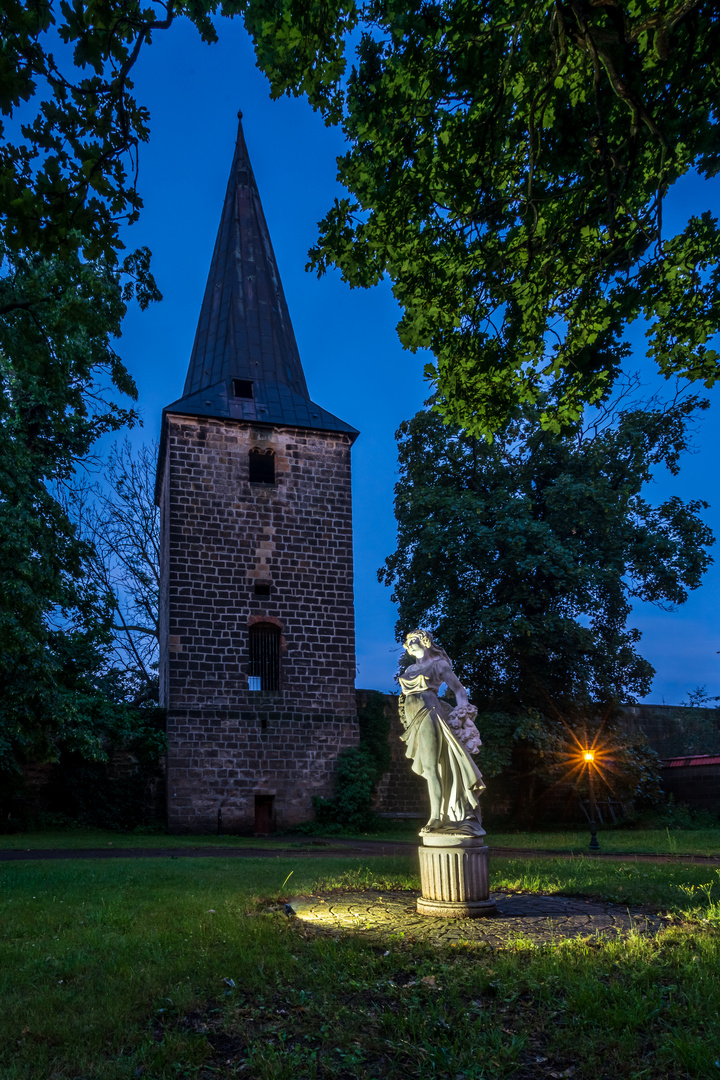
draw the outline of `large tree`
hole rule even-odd
[[[720,23],[712,0],[609,0],[600,4],[579,0],[379,0],[360,5],[353,0],[251,0],[245,18],[256,37],[258,57],[276,92],[305,92],[330,121],[341,122],[351,147],[339,162],[339,177],[351,195],[338,201],[324,220],[310,263],[320,272],[336,265],[352,286],[371,286],[388,274],[404,313],[398,329],[405,347],[432,349],[436,360],[426,371],[439,390],[435,408],[472,433],[489,435],[503,426],[519,402],[542,404],[537,421],[554,430],[579,416],[583,404],[603,398],[628,350],[626,330],[638,318],[646,324],[648,354],[662,374],[714,383],[719,375],[718,354],[708,343],[720,326],[720,236],[716,219],[700,205],[675,237],[663,231],[663,206],[674,183],[691,170],[712,178],[720,163],[717,103],[720,86]],[[359,37],[355,66],[346,81],[339,49],[351,31]]]
[[[86,461],[97,438],[130,422],[133,413],[116,402],[118,391],[134,397],[134,385],[111,347],[126,309],[117,277],[100,264],[89,263],[69,253],[63,259],[15,258],[13,274],[0,281],[0,300],[9,308],[0,323],[0,773],[12,772],[24,758],[54,756],[60,743],[76,745],[91,755],[102,752],[96,720],[105,707],[100,681],[110,638],[110,609],[105,594],[87,578],[88,545],[79,539],[59,497],[59,490],[71,481],[78,465]],[[21,296],[28,306],[15,302]]]
[[[492,773],[509,761],[513,745],[524,738],[541,747],[554,739],[563,721],[586,723],[648,692],[654,668],[636,651],[641,634],[627,625],[633,599],[669,606],[682,604],[711,561],[706,551],[714,538],[699,514],[706,504],[673,497],[654,505],[646,489],[655,469],[665,466],[675,475],[680,457],[688,448],[688,425],[701,402],[689,396],[666,406],[623,403],[597,414],[592,424],[559,434],[540,429],[535,413],[525,413],[491,444],[445,424],[434,411],[422,411],[400,428],[399,435],[400,478],[396,490],[398,547],[378,576],[391,587],[399,610],[398,635],[420,625],[432,629],[448,651],[480,712],[478,726],[488,734],[484,759]]]
[[[111,615],[106,592],[87,577],[90,548],[78,536],[58,494],[88,458],[98,437],[134,421],[135,384],[114,348],[128,303],[135,297],[142,307],[159,296],[149,271],[149,253],[142,249],[123,257],[118,227],[138,214],[131,159],[145,133],[146,113],[131,100],[128,75],[141,43],[149,38],[153,14],[134,5],[59,5],[43,1],[3,6],[1,17],[3,137],[0,159],[0,765],[0,773],[15,773],[24,759],[56,756],[60,746],[74,747],[91,756],[103,756],[102,733],[124,722],[104,684]]]

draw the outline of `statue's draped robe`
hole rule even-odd
[[[421,734],[426,724],[431,724],[435,732],[434,745],[436,749],[434,765],[440,778],[442,791],[441,804],[441,821],[450,823],[479,822],[480,818],[478,797],[485,788],[481,773],[474,762],[448,725],[446,711],[437,696],[443,678],[438,670],[440,664],[434,664],[420,671],[417,664],[413,664],[400,676],[399,683],[404,694],[405,730],[400,737],[406,744],[406,757],[412,759],[412,768],[415,773],[426,778],[426,773],[420,755]]]

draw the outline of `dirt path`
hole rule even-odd
[[[0,861],[13,861],[55,859],[81,859],[186,858],[281,858],[308,857],[350,857],[380,855],[406,855],[415,845],[392,842],[365,842],[349,840],[340,844],[334,840],[319,843],[267,848],[253,847],[214,847],[208,846],[186,847],[137,847],[37,849],[0,849]]]
[[[367,857],[408,855],[416,848],[416,843],[399,841],[342,840],[331,839],[296,843],[290,842],[284,847],[261,848],[255,847],[215,847],[205,846],[178,848],[172,847],[60,849],[0,849],[0,861],[21,861],[54,859],[219,858]],[[720,857],[714,856],[595,852],[592,856],[587,852],[566,852],[547,849],[529,849],[496,847],[489,845],[492,855],[513,858],[551,858],[574,859],[589,857],[627,862],[688,863],[720,865]]]

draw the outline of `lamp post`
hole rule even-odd
[[[594,754],[590,749],[584,752],[584,759],[588,768],[589,783],[590,803],[590,828],[591,836],[589,846],[590,850],[599,850],[600,846],[597,837],[596,812],[593,781],[593,772]]]

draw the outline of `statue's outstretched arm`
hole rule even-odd
[[[467,691],[460,682],[449,663],[443,662],[441,669],[442,679],[447,685],[450,690],[455,694],[456,700],[458,706],[466,706],[469,704]]]

